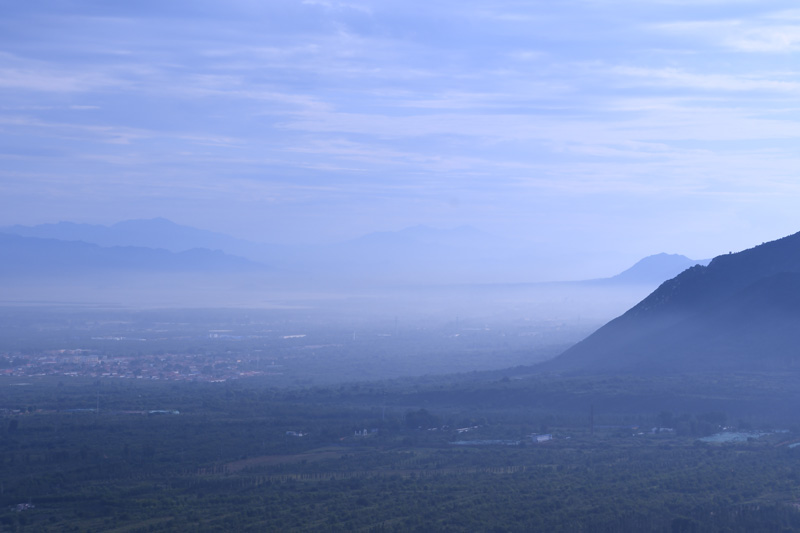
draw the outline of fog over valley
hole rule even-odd
[[[553,356],[637,302],[667,278],[696,263],[683,256],[663,254],[648,257],[612,277],[572,281],[530,282],[516,250],[489,243],[474,229],[442,231],[418,227],[395,233],[372,234],[337,246],[309,246],[295,249],[247,242],[157,219],[122,222],[111,227],[68,224],[4,228],[0,240],[5,255],[15,259],[0,266],[0,281],[9,316],[17,316],[21,308],[31,321],[17,324],[31,334],[39,328],[33,310],[40,307],[53,314],[74,312],[82,336],[64,339],[55,328],[49,349],[97,349],[97,337],[119,338],[105,349],[131,345],[146,353],[164,349],[135,324],[151,313],[182,314],[181,309],[196,309],[193,315],[209,323],[192,325],[191,344],[249,359],[291,346],[300,365],[274,379],[275,383],[305,383],[491,370],[531,364]],[[91,325],[105,313],[119,318],[121,330]],[[221,338],[208,332],[226,330]]]
[[[798,185],[800,9],[791,0],[562,0],[558,1],[272,0],[98,2],[94,0],[0,2],[0,491],[0,531],[5,532],[605,532],[800,532],[800,189]]]

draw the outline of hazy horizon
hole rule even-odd
[[[395,231],[419,225],[441,228],[468,226],[545,251],[559,269],[578,256],[588,269],[613,271],[660,251],[704,259],[791,234],[799,229],[796,143],[800,128],[796,114],[798,78],[791,62],[800,44],[800,15],[791,1],[653,1],[646,4],[614,1],[418,3],[302,0],[112,4],[84,0],[75,2],[7,3],[0,26],[0,159],[0,226],[68,221],[108,225],[122,220],[164,217],[185,225],[269,243],[334,243],[378,231]]]
[[[800,7],[795,0],[228,0],[45,0],[0,2],[0,467],[0,530],[13,531],[800,531],[800,378],[800,149]]]

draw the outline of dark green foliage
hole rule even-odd
[[[419,410],[406,413],[405,418],[405,424],[408,429],[426,429],[441,427],[441,418],[429,412],[425,409],[419,409]]]
[[[589,435],[587,412],[523,408],[511,404],[521,380],[496,380],[479,384],[404,382],[375,391],[376,383],[342,390],[267,390],[251,384],[179,384],[96,382],[34,380],[30,386],[5,386],[4,400],[12,405],[38,404],[39,409],[14,415],[18,427],[0,439],[0,524],[4,529],[32,531],[302,531],[537,531],[779,531],[800,529],[800,515],[793,506],[800,494],[800,450],[786,447],[800,436],[784,432],[736,445],[713,446],[696,442],[697,436],[715,430],[732,416],[722,411],[669,412],[665,409],[640,414],[596,408],[596,432]],[[578,395],[591,394],[597,399],[618,389],[634,391],[643,384],[602,380],[553,383],[542,398],[562,386]],[[522,440],[544,427],[556,436],[551,442],[521,446],[453,446],[453,440]],[[143,415],[122,412],[129,404],[180,410],[180,415]],[[70,408],[93,403],[99,386],[107,407],[100,411],[56,412],[55,407]],[[681,429],[678,433],[649,434],[648,429],[671,422]],[[433,401],[443,386],[464,402]],[[504,408],[481,407],[481,403],[494,397],[503,399]],[[10,508],[29,501],[36,507],[18,512]],[[354,436],[354,429],[378,429],[378,433]],[[375,393],[385,400],[382,406],[372,403]],[[455,428],[473,428],[457,435]]]

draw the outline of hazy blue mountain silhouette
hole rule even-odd
[[[211,250],[222,250],[228,253],[234,253],[235,248],[251,244],[224,234],[212,232],[178,224],[164,218],[126,220],[109,226],[63,222],[33,226],[25,226],[17,225],[0,229],[4,233],[22,236],[69,241],[81,241],[106,247],[117,246],[130,246],[165,249],[174,252],[179,252],[197,248],[205,248]]]
[[[263,246],[278,246],[238,239],[225,234],[200,229],[175,223],[165,218],[123,220],[110,226],[64,222],[31,226],[18,225],[0,228],[0,232],[22,236],[87,242],[104,246],[135,246],[164,249],[176,252],[196,248],[218,249],[230,253],[237,253],[243,248],[255,253],[259,251],[248,249]],[[446,230],[442,230],[420,225],[397,231],[376,232],[336,244],[310,247],[326,250],[339,248],[346,251],[356,249],[395,249],[406,252],[408,248],[422,245],[439,246],[474,245],[476,239],[483,238],[478,230],[467,226]],[[483,235],[484,240],[491,240]]]
[[[715,257],[708,266],[695,266],[665,282],[637,305],[558,357],[542,366],[544,370],[563,372],[632,372],[636,373],[753,370],[774,370],[800,366],[800,232],[741,252]]]
[[[251,272],[267,271],[264,265],[245,259],[206,249],[194,249],[176,253],[161,249],[129,246],[119,246],[105,247],[85,242],[27,237],[16,235],[0,234],[0,249],[5,260],[0,263],[0,275],[7,277],[44,277],[111,272],[160,273],[169,272],[218,273]]]
[[[646,257],[639,261],[628,269],[608,279],[617,283],[661,283],[676,276],[685,270],[699,264],[704,266],[709,264],[711,260],[693,260],[683,255],[661,253]]]
[[[517,272],[524,276],[527,267],[520,261],[512,261],[505,243],[467,226],[446,230],[417,226],[398,231],[371,233],[355,239],[337,243],[284,245],[253,242],[177,224],[163,218],[148,220],[130,220],[107,226],[63,222],[29,227],[17,225],[0,229],[1,232],[23,236],[87,242],[104,246],[135,246],[164,249],[176,252],[197,248],[216,250],[267,264],[289,277],[314,280],[324,283],[347,281],[368,282],[424,282],[479,281],[493,276],[493,280],[513,278]]]
[[[468,226],[446,229],[439,229],[421,225],[394,231],[374,232],[348,241],[321,245],[306,244],[286,245],[259,243],[178,224],[164,218],[139,220],[128,220],[108,226],[64,222],[27,227],[18,225],[0,229],[4,233],[28,237],[86,242],[106,247],[130,246],[184,252],[193,249],[219,250],[225,253],[268,265],[288,282],[313,282],[321,285],[387,283],[521,283],[530,275],[531,265],[546,265],[554,260],[547,252],[523,246],[511,239],[498,238]],[[609,286],[637,285],[653,287],[695,263],[684,256],[660,254],[645,259],[615,277],[581,283]]]

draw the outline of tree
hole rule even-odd
[[[405,419],[406,427],[413,429],[426,429],[438,427],[441,425],[441,418],[429,412],[426,409],[422,408],[417,411],[411,411],[406,414]]]

